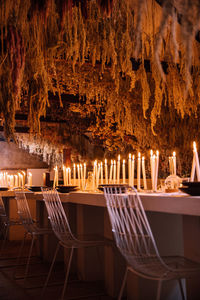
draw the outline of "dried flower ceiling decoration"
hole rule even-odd
[[[169,111],[175,112],[183,118],[187,115],[194,115],[198,113],[200,89],[199,78],[200,71],[199,54],[199,42],[194,39],[199,29],[199,0],[163,0],[163,9],[156,1],[134,0],[92,0],[88,1],[68,0],[1,0],[0,5],[0,110],[5,120],[4,125],[6,137],[14,136],[15,115],[16,109],[26,106],[29,113],[29,123],[32,133],[40,130],[40,117],[46,113],[46,108],[49,104],[48,96],[50,91],[59,97],[59,103],[62,107],[62,94],[72,93],[80,95],[80,105],[71,105],[71,111],[78,111],[86,116],[91,116],[95,120],[90,127],[96,136],[101,136],[108,148],[114,143],[108,139],[110,135],[116,138],[116,143],[128,136],[134,136],[139,144],[140,137],[137,128],[142,115],[154,134],[158,134],[159,130],[157,124],[162,111],[162,106],[168,107]]]

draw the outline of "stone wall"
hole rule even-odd
[[[48,168],[48,165],[41,160],[37,155],[30,154],[26,151],[22,149],[19,149],[15,143],[11,142],[9,143],[5,141],[0,141],[0,169],[23,169],[44,168]]]

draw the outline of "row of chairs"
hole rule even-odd
[[[185,299],[181,278],[190,278],[196,276],[200,276],[200,264],[179,256],[174,256],[162,257],[159,253],[145,212],[140,197],[135,188],[106,186],[104,189],[105,198],[115,243],[117,247],[126,261],[127,265],[118,299],[121,300],[123,294],[128,272],[132,272],[143,278],[158,281],[157,294],[156,299],[159,300],[161,296],[161,289],[163,281],[178,280],[182,299]],[[43,292],[43,296],[51,275],[58,251],[61,246],[70,250],[70,254],[61,299],[64,299],[64,297],[68,281],[69,273],[73,255],[75,249],[80,248],[94,247],[98,248],[107,244],[111,245],[111,241],[104,238],[86,240],[77,238],[72,232],[65,212],[62,205],[59,195],[56,190],[49,188],[43,188],[42,192],[52,229],[46,228],[40,228],[32,219],[24,191],[16,191],[17,206],[21,224],[26,228],[25,239],[27,234],[31,235],[32,241],[27,261],[24,279],[25,281],[28,274],[29,264],[34,242],[38,236],[52,234],[52,230],[58,239],[58,243],[49,272],[44,285]],[[21,252],[23,247],[22,242]]]

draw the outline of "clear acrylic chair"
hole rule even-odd
[[[1,256],[4,251],[5,245],[6,245],[6,241],[8,237],[9,229],[12,226],[18,225],[22,225],[20,219],[13,219],[8,217],[2,197],[0,195],[0,232],[3,238],[3,240],[0,249],[0,259],[1,257]]]
[[[62,247],[70,249],[70,253],[69,258],[64,284],[62,292],[61,299],[63,299],[65,294],[66,289],[69,275],[70,268],[74,251],[74,249],[80,248],[95,247],[103,246],[107,243],[111,242],[102,238],[102,240],[97,239],[89,240],[83,240],[77,239],[71,231],[69,223],[58,193],[55,189],[49,188],[42,188],[43,195],[48,214],[52,228],[59,241],[57,246],[53,260],[43,289],[43,295],[47,285],[54,265],[58,251],[61,245]]]
[[[122,297],[128,273],[130,271],[141,277],[152,280],[158,281],[157,296],[156,300],[160,299],[162,283],[169,280],[178,280],[181,294],[183,299],[185,299],[181,279],[184,278],[190,278],[196,276],[200,276],[200,264],[179,256],[173,256],[161,257],[158,250],[145,212],[141,201],[136,189],[132,187],[130,188],[117,186],[117,187],[108,186],[103,188],[113,233],[116,244],[119,250],[126,260],[127,266],[118,299],[120,300]]]
[[[19,261],[21,257],[26,237],[29,235],[31,236],[31,245],[29,251],[25,270],[25,274],[23,277],[25,282],[26,279],[28,274],[29,266],[33,248],[35,242],[37,238],[43,235],[48,235],[53,233],[51,229],[49,228],[43,228],[39,227],[33,219],[30,212],[29,206],[27,201],[26,196],[24,191],[19,191],[15,190],[15,193],[17,204],[18,213],[23,226],[24,226],[25,230],[24,238],[22,242],[18,257],[18,260],[16,266],[20,265],[19,264]],[[14,275],[15,277],[15,273],[14,271]]]

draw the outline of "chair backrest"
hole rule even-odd
[[[25,192],[23,191],[19,191],[15,190],[15,196],[17,203],[17,207],[19,216],[22,223],[25,228],[28,232],[34,232],[36,227],[32,218],[29,207],[26,197]]]
[[[5,224],[6,223],[7,225],[8,221],[8,218],[6,212],[4,203],[2,198],[0,195],[0,215],[1,221]]]
[[[106,200],[107,207],[116,244],[118,248],[129,264],[140,274],[146,274],[149,276],[157,276],[154,266],[155,264],[161,268],[168,269],[167,267],[161,258],[158,251],[152,232],[141,201],[136,189],[131,187],[118,187],[108,186],[104,188],[104,193]],[[149,263],[151,264],[151,268],[148,267]]]
[[[54,232],[60,241],[62,241],[71,245],[72,241],[75,241],[76,239],[73,235],[71,231],[69,223],[65,212],[61,201],[58,193],[56,189],[48,188],[41,188],[42,190],[43,196],[47,210],[51,225]]]

